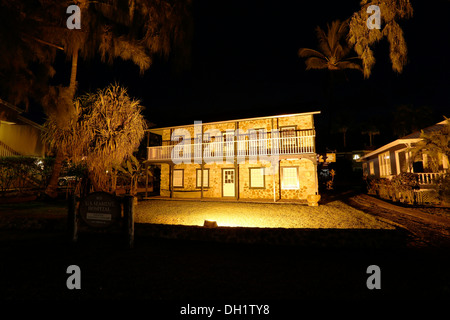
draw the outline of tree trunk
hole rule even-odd
[[[73,99],[75,95],[76,89],[76,79],[77,71],[78,53],[78,48],[76,51],[75,49],[72,55],[72,60],[71,73],[69,87],[71,94],[71,98]]]
[[[63,153],[59,150],[57,150],[55,162],[53,168],[51,177],[48,185],[44,193],[53,198],[57,198],[57,193],[58,181],[61,171],[62,167],[62,163],[64,159]],[[71,95],[71,101],[74,98],[76,89],[76,80],[77,68],[78,54],[78,50],[74,50],[72,57],[72,61],[71,74],[70,79],[69,88]]]
[[[58,179],[61,171],[64,158],[63,152],[59,151],[58,151],[56,155],[55,161],[53,167],[52,174],[48,185],[45,191],[45,194],[52,198],[56,198],[57,196]]]

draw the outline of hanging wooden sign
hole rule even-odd
[[[127,196],[120,198],[106,192],[94,192],[81,199],[71,197],[69,205],[68,216],[68,225],[70,234],[71,242],[77,242],[79,230],[88,231],[114,232],[118,231],[126,234],[128,243],[131,248],[134,246],[134,200],[132,196]]]
[[[106,228],[118,222],[121,216],[121,205],[117,197],[111,194],[104,192],[94,192],[85,197],[86,198],[81,199],[79,209],[80,215],[84,222],[91,227]]]

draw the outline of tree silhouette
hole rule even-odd
[[[420,136],[421,140],[415,144],[415,145],[412,149],[412,155],[413,159],[422,154],[428,154],[429,164],[431,168],[434,172],[438,172],[439,168],[440,160],[443,154],[447,158],[447,162],[450,158],[450,119],[446,118],[443,124],[439,126],[439,130],[435,130],[428,132],[424,132],[422,129]]]
[[[327,95],[330,104],[332,107],[335,103],[334,91],[335,81],[337,73],[341,73],[345,70],[350,69],[358,70],[362,72],[361,62],[358,57],[349,57],[351,49],[346,42],[346,38],[348,31],[348,21],[343,21],[337,20],[327,25],[327,32],[318,26],[316,28],[316,32],[319,44],[318,45],[318,50],[307,48],[300,48],[298,52],[299,57],[305,58],[306,70],[314,69],[323,70],[328,70],[329,83]]]
[[[351,18],[349,24],[350,27],[348,39],[349,44],[353,46],[356,52],[362,60],[364,71],[364,78],[370,77],[372,69],[375,63],[375,58],[371,47],[383,38],[387,39],[390,45],[390,59],[392,63],[392,69],[400,74],[407,61],[407,48],[402,29],[397,22],[398,19],[410,18],[413,14],[413,9],[409,0],[361,0],[361,10],[355,13]],[[371,4],[380,7],[382,27],[381,29],[369,29],[367,26],[367,21],[371,13],[367,13],[367,9]]]
[[[75,112],[68,126],[60,127],[56,115],[52,113],[45,125],[45,140],[53,147],[57,147],[64,157],[76,162],[84,161],[89,171],[89,175],[95,190],[109,191],[109,178],[108,174],[126,158],[132,155],[138,147],[144,135],[146,123],[141,113],[143,109],[139,101],[129,97],[126,89],[117,85],[111,85],[106,88],[99,90],[95,93],[81,96],[74,103]]]
[[[63,14],[71,3],[67,1],[53,0],[33,0],[24,4],[17,0],[3,0],[0,5],[13,13],[17,10],[16,19],[10,24],[24,25],[24,28],[18,28],[13,40],[17,43],[16,50],[9,50],[12,62],[14,56],[22,57],[27,54],[27,49],[33,52],[42,52],[39,56],[41,64],[45,66],[46,74],[50,76],[54,71],[51,67],[57,51],[62,51],[71,62],[71,70],[68,85],[48,87],[41,101],[47,115],[52,116],[61,128],[68,127],[76,113],[73,103],[77,85],[76,80],[79,58],[88,59],[98,54],[104,62],[112,63],[117,57],[131,61],[138,66],[142,73],[150,67],[153,55],[157,54],[168,58],[172,48],[187,45],[190,37],[190,20],[189,15],[190,1],[176,0],[172,1],[164,0],[147,1],[141,0],[103,0],[95,1],[81,0],[77,2],[81,10],[81,29],[68,29],[66,25],[67,16]],[[56,157],[52,176],[46,190],[46,194],[56,197],[56,189],[64,155],[56,149]],[[32,75],[31,65],[36,59],[25,57],[20,65],[15,68]],[[21,87],[25,98],[32,88],[31,79]]]
[[[305,62],[307,70],[312,69],[327,69],[331,71],[349,69],[356,69],[362,71],[362,67],[359,63],[359,57],[347,57],[351,50],[351,48],[346,44],[345,40],[348,30],[348,22],[336,20],[327,26],[327,33],[317,25],[316,29],[317,37],[319,41],[319,51],[314,49],[304,48],[299,49],[298,54],[301,58],[306,58]]]

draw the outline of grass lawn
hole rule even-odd
[[[53,222],[66,221],[64,219],[67,215],[67,201],[29,201],[31,202],[0,204],[0,228],[17,228],[21,229],[38,228],[44,223]]]
[[[135,222],[142,223],[185,225],[202,226],[205,220],[212,220],[217,221],[218,226],[230,226],[272,228],[322,228],[355,229],[393,229],[394,227],[378,218],[353,208],[340,201],[333,201],[317,207],[310,207],[306,205],[270,203],[265,204],[257,203],[217,202],[208,201],[202,202],[198,201],[150,200],[139,202],[136,211]]]
[[[38,215],[63,215],[67,213],[67,203],[61,200],[59,201],[53,201],[49,202],[43,201],[32,201],[28,202],[16,203],[0,204],[0,212],[3,214],[9,214]]]

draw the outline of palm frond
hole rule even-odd
[[[341,61],[336,64],[336,66],[340,69],[354,69],[358,70],[363,71],[363,69],[361,65],[360,64],[348,61]]]
[[[318,26],[316,28],[317,37],[319,42],[319,51],[306,48],[301,48],[298,53],[301,58],[306,58],[305,62],[307,69],[323,69],[327,68],[332,71],[346,68],[364,71],[356,62],[348,61],[347,56],[351,52],[351,47],[346,42],[347,34],[349,26],[349,21],[347,20],[341,21],[337,20],[327,25],[327,32]]]
[[[316,32],[319,43],[319,48],[324,55],[329,57],[330,56],[332,55],[332,48],[329,41],[328,36],[323,29],[318,26],[316,28]]]
[[[315,69],[327,69],[328,67],[328,63],[326,60],[316,57],[308,57],[305,62],[306,66],[306,70]]]
[[[317,57],[326,60],[326,56],[322,53],[316,50],[307,48],[302,48],[298,50],[298,55],[303,58],[313,57]]]

